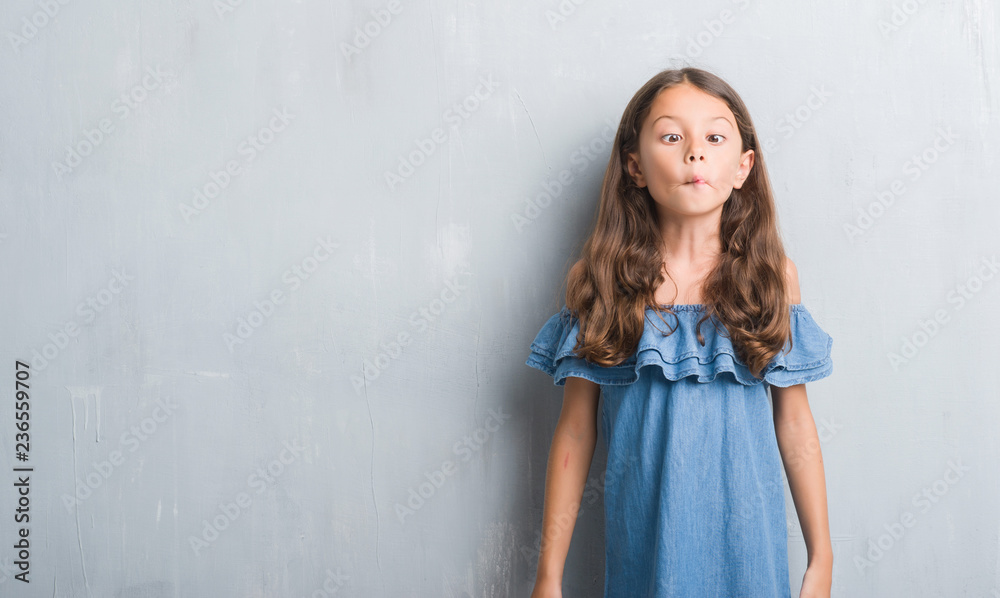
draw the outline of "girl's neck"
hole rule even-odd
[[[705,230],[701,227],[685,227],[667,226],[662,232],[661,251],[665,261],[670,267],[685,270],[698,270],[713,266],[721,253],[721,244],[718,234],[718,223],[712,231]]]

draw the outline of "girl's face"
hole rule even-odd
[[[730,195],[733,188],[741,188],[753,165],[754,150],[741,151],[741,139],[733,113],[725,102],[687,83],[682,83],[662,91],[654,101],[640,132],[638,151],[628,154],[627,169],[639,187],[647,187],[652,197],[661,208],[683,215],[701,215],[720,209]]]

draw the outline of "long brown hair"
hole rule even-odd
[[[720,226],[721,256],[704,280],[702,291],[705,313],[698,322],[697,339],[704,345],[701,324],[712,318],[722,323],[741,361],[759,378],[762,370],[781,349],[790,335],[789,305],[786,293],[786,258],[778,230],[773,194],[755,128],[745,104],[733,88],[715,74],[692,67],[660,71],[636,92],[621,117],[601,189],[599,208],[593,231],[583,246],[580,259],[571,269],[567,278],[566,306],[580,321],[581,330],[576,350],[579,356],[601,366],[617,365],[634,353],[644,330],[646,307],[661,311],[654,298],[656,289],[664,282],[662,241],[655,202],[646,187],[639,188],[627,171],[627,155],[638,150],[640,131],[655,98],[665,89],[686,82],[726,102],[736,119],[743,151],[754,149],[754,164],[741,189],[734,189],[722,209]]]

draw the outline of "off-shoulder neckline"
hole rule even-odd
[[[661,309],[665,309],[669,308],[673,311],[704,311],[707,305],[699,303],[700,304],[675,304],[671,305],[667,304],[657,304]],[[803,304],[801,303],[789,304],[790,309],[793,311],[799,311],[805,309]]]

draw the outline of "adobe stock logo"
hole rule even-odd
[[[553,201],[563,196],[570,188],[578,176],[586,175],[592,162],[607,159],[606,151],[610,148],[617,130],[617,123],[611,119],[605,119],[605,126],[598,135],[592,138],[587,142],[578,146],[569,156],[569,161],[572,167],[567,167],[540,183],[541,190],[524,201],[524,208],[511,214],[513,224],[518,233],[523,232],[527,226],[531,225]]]
[[[810,94],[794,110],[787,112],[777,121],[776,129],[786,141],[790,139],[816,114],[828,103],[833,94],[826,89],[826,85],[813,86],[809,88]],[[764,149],[770,155],[776,154],[781,147],[772,136],[761,141]]]
[[[368,21],[361,27],[356,27],[353,43],[341,42],[340,47],[341,51],[345,58],[350,59],[354,56],[359,55],[372,44],[375,39],[393,22],[393,17],[402,13],[403,7],[398,0],[390,0],[385,7],[377,10],[371,10],[372,19]]]
[[[207,180],[199,187],[192,187],[192,204],[180,203],[178,209],[185,222],[190,223],[194,217],[200,215],[217,198],[222,194],[237,177],[247,171],[247,167],[275,141],[279,134],[287,128],[296,115],[289,113],[287,108],[283,106],[272,107],[271,116],[266,125],[262,126],[239,143],[234,151],[244,157],[242,162],[232,159],[228,160],[222,169],[208,171]]]
[[[73,495],[63,493],[61,500],[68,513],[80,506],[127,462],[130,454],[134,454],[139,448],[153,437],[173,415],[178,406],[170,397],[156,398],[154,407],[147,416],[121,433],[118,447],[108,452],[106,459],[91,462],[92,470],[77,478]],[[82,397],[85,401],[87,389],[70,388],[74,399]]]
[[[459,277],[472,277],[472,272],[463,271],[458,273],[448,280],[435,298],[412,313],[408,321],[414,330],[414,336],[405,330],[399,332],[394,339],[379,344],[379,350],[373,358],[362,359],[362,375],[350,375],[351,384],[358,396],[362,396],[368,383],[373,382],[379,378],[395,360],[401,357],[405,348],[413,342],[415,334],[425,332],[431,328],[444,313],[449,305],[453,304],[470,287],[460,282]]]
[[[909,529],[914,527],[919,521],[918,515],[910,511],[902,511],[896,519],[882,525],[884,531],[875,538],[869,537],[865,551],[861,554],[853,557],[854,564],[859,574],[864,574],[878,563],[889,551],[902,542]],[[971,466],[965,465],[960,458],[948,460],[948,467],[940,478],[925,486],[912,496],[911,503],[921,514],[925,514],[941,501],[950,491],[957,484],[963,479],[966,472],[971,471]]]
[[[190,535],[188,539],[190,548],[196,556],[200,556],[200,552],[218,540],[221,534],[251,509],[253,502],[253,495],[245,491],[240,491],[231,501],[218,503],[218,514],[209,519],[203,519],[200,536]],[[264,465],[256,468],[247,478],[246,487],[253,490],[255,495],[261,495],[269,488],[277,484],[278,479],[287,469],[307,452],[307,447],[300,445],[297,439],[283,441],[283,448],[277,455]]]
[[[843,228],[849,240],[853,241],[871,229],[907,191],[904,181],[900,178],[896,178],[888,185],[888,189],[875,191],[875,200],[865,207],[858,207],[854,224],[845,223]],[[952,130],[951,126],[937,128],[934,140],[904,163],[902,169],[903,173],[909,176],[910,182],[916,182],[927,171],[955,144],[958,137]]]
[[[880,19],[877,23],[878,28],[883,38],[887,39],[897,32],[926,4],[926,0],[903,0],[901,4],[892,3],[892,10],[888,20]]]
[[[124,121],[137,111],[139,107],[151,97],[153,92],[162,89],[168,90],[176,77],[175,73],[161,65],[153,67],[147,66],[136,84],[120,94],[110,105],[110,111],[116,115],[119,121]],[[87,128],[82,131],[79,140],[65,146],[65,159],[61,161],[52,161],[52,167],[57,179],[61,181],[65,177],[71,174],[83,163],[86,158],[94,154],[102,145],[106,143],[117,130],[115,124],[110,116],[105,116],[99,120],[93,128]]]
[[[384,179],[390,191],[393,191],[412,176],[418,167],[427,162],[437,149],[444,146],[449,140],[449,136],[458,130],[493,94],[500,85],[491,74],[479,77],[479,85],[460,102],[456,102],[442,113],[441,119],[450,126],[446,129],[438,125],[426,136],[414,140],[415,149],[398,157],[398,163],[394,171],[386,169],[383,173]]]
[[[731,10],[724,8],[717,14],[716,18],[703,21],[703,28],[693,36],[688,36],[684,55],[673,55],[670,60],[683,63],[700,57],[706,49],[712,45],[714,41],[722,36],[727,27],[736,22],[736,15]],[[744,11],[749,6],[750,0],[732,0],[732,3],[737,5],[740,11]]]
[[[425,481],[419,484],[416,489],[411,486],[408,490],[408,494],[405,504],[397,501],[393,507],[401,524],[405,524],[406,518],[412,516],[424,506],[450,478],[455,476],[459,464],[446,458],[434,471],[424,472]],[[490,408],[485,423],[471,433],[464,436],[453,444],[453,453],[461,458],[461,462],[469,462],[475,454],[479,452],[485,444],[512,416],[499,409]]]
[[[940,333],[945,325],[951,321],[952,314],[947,309],[939,308],[931,315],[917,323],[918,330],[906,336],[901,337],[901,344],[898,350],[889,352],[887,358],[894,371],[898,371],[902,365],[909,363],[918,355],[919,351]],[[988,257],[982,257],[976,272],[945,295],[946,302],[951,305],[952,312],[958,312],[979,293],[985,288],[985,284],[1000,273],[1000,265],[995,254]]]
[[[114,277],[109,280],[105,288],[101,289],[95,296],[89,297],[77,304],[74,312],[82,317],[82,324],[92,324],[97,318],[129,285],[135,278],[127,274],[122,270],[112,270]],[[77,337],[81,332],[81,328],[73,318],[63,323],[56,333],[49,333],[48,337],[51,342],[47,342],[39,349],[33,347],[31,365],[36,371],[43,371],[69,346],[71,338]]]
[[[226,331],[221,335],[231,355],[237,345],[243,345],[277,310],[290,296],[304,285],[334,253],[333,250],[339,247],[339,243],[330,240],[330,235],[318,237],[311,253],[295,263],[283,272],[280,280],[288,287],[287,294],[280,285],[275,287],[262,299],[254,299],[252,308],[243,316],[239,316],[233,332]]]
[[[15,53],[20,55],[22,47],[32,41],[61,13],[62,9],[71,0],[37,0],[38,9],[29,17],[22,17],[20,32],[7,31],[6,35]],[[4,5],[5,10],[9,10],[9,5]]]

